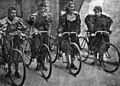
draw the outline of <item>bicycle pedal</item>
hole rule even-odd
[[[58,55],[57,54],[57,59],[60,60],[62,58]]]
[[[64,61],[63,61],[63,63],[68,63]]]
[[[8,72],[8,68],[4,68],[6,74]]]
[[[34,59],[32,59],[32,62],[34,62]]]
[[[62,57],[57,57],[58,60],[62,59],[60,58]]]
[[[6,69],[4,64],[3,63],[0,67],[1,69],[5,70]]]

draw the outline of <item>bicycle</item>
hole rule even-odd
[[[95,34],[93,34],[90,36],[95,37],[100,37],[98,38],[97,38],[93,46],[93,44],[88,44],[89,42],[88,37],[91,35],[89,35],[89,31],[86,31],[87,33],[85,37],[80,37],[81,39],[80,47],[81,45],[83,49],[85,48],[88,52],[89,53],[88,56],[84,57],[82,61],[84,62],[90,58],[90,54],[94,54],[93,55],[96,60],[96,62],[99,62],[101,67],[102,67],[104,71],[111,73],[115,72],[119,68],[120,58],[119,59],[120,55],[120,54],[118,50],[115,45],[109,42],[106,42],[104,37],[105,33],[106,35],[110,35],[109,32],[105,31],[96,31]],[[83,46],[86,44],[87,44],[87,49]]]
[[[5,71],[9,76],[12,83],[12,85],[17,86],[22,86],[24,84],[26,76],[26,70],[23,58],[23,56],[22,52],[18,49],[18,45],[15,45],[17,44],[13,42],[15,42],[14,39],[16,36],[19,37],[17,33],[7,33],[4,31],[0,32],[0,33],[2,36],[2,45],[1,43],[2,48],[1,57],[3,57],[4,61],[5,62],[1,62],[4,64],[0,64],[0,67],[3,67],[3,71],[4,69]],[[19,72],[21,76],[18,78],[16,78],[13,74],[15,71],[17,65],[19,67],[17,67]],[[9,44],[5,41],[9,41],[10,44],[9,47],[7,45]],[[15,40],[18,41],[20,40]],[[9,39],[8,37],[9,35]]]
[[[71,36],[74,35],[77,37],[77,33],[75,32],[65,32],[60,35],[57,34],[56,40],[52,35],[51,39],[53,42],[51,49],[51,54],[53,55],[52,59],[52,63],[55,63],[58,58],[59,61],[62,57],[62,62],[65,63],[67,63],[67,67],[69,65],[71,65],[71,58],[73,55],[74,61],[73,60],[74,64],[77,64],[75,65],[77,68],[77,70],[71,69],[73,68],[68,68],[70,74],[72,74],[74,76],[78,75],[81,69],[82,64],[81,63],[80,49],[79,49],[78,45],[74,42],[72,42]],[[69,44],[72,49],[72,52],[68,54],[67,52],[69,52],[69,50],[67,48],[63,50],[61,50],[59,44],[60,46],[59,42],[60,43],[59,39],[61,38],[59,37],[64,37],[66,34],[68,36],[68,40],[66,40],[66,44],[68,41],[68,46]],[[65,53],[65,56],[67,60],[66,61],[63,61],[64,56],[63,58],[62,54]],[[67,58],[67,56],[69,56],[68,59]]]
[[[41,68],[42,75],[46,80],[50,78],[52,71],[52,67],[51,56],[49,46],[48,44],[43,43],[43,39],[42,38],[43,34],[47,34],[46,35],[48,38],[48,42],[49,40],[49,36],[48,31],[39,31],[31,33],[31,35],[25,38],[27,39],[25,39],[26,43],[25,46],[23,50],[24,50],[24,54],[26,58],[26,66],[29,67],[34,60],[36,58],[40,58],[40,56],[43,52],[45,54],[43,58],[46,59],[41,61],[44,61],[45,66],[47,67],[47,71],[45,71]],[[33,45],[32,44],[34,38],[33,38],[34,36],[37,42],[38,40],[38,45],[37,44]],[[38,46],[38,48],[39,49],[33,49],[33,46]]]

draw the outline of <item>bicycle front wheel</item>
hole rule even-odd
[[[57,59],[57,50],[58,52],[57,40],[52,36],[50,36],[49,41],[50,43],[49,44],[50,46],[51,58],[52,63],[55,63]]]
[[[20,50],[16,49],[14,49],[13,48],[12,53],[10,57],[10,64],[9,62],[10,66],[10,71],[11,71],[10,76],[11,82],[14,84],[12,85],[18,86],[22,86],[24,84],[26,76],[26,70],[23,58],[23,56]],[[16,71],[17,72],[21,75],[20,76],[16,75]]]
[[[110,43],[105,43],[101,46],[100,50],[99,55],[101,65],[104,70],[105,71],[111,73],[115,72],[115,70],[116,72],[119,67],[120,59],[120,54],[118,50],[115,46],[116,45],[114,45]]]
[[[24,56],[24,60],[27,67],[29,67],[30,63],[31,64],[33,59],[32,55],[31,51],[32,53],[31,48],[31,41],[28,39],[24,41],[23,52]]]
[[[73,59],[74,57],[73,63],[77,69],[73,69],[71,68],[69,69],[70,73],[71,74],[75,76],[78,75],[81,69],[82,63],[80,54],[80,50],[77,44],[76,43],[72,43],[70,44],[72,48],[72,52],[73,50],[71,57],[72,55],[71,59]]]
[[[43,58],[42,62],[43,62],[45,68],[46,66],[46,70],[45,71],[42,64],[42,75],[46,80],[50,78],[52,71],[52,64],[50,52],[49,47],[45,44],[43,44],[42,47],[42,53],[40,53]],[[41,58],[40,56],[39,58]],[[40,50],[41,50],[41,49],[40,48]]]
[[[81,50],[80,48],[81,58],[82,62],[85,62],[89,57],[89,50],[88,43],[87,39],[83,37],[79,37],[79,42],[80,46]]]

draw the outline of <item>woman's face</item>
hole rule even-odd
[[[11,19],[12,18],[15,18],[17,14],[17,11],[16,10],[12,10],[10,14]]]
[[[100,16],[101,16],[102,12],[98,11],[97,12],[96,10],[95,15]]]
[[[74,4],[71,4],[69,7],[69,13],[73,13],[74,9]]]
[[[39,13],[43,13],[46,12],[46,7],[39,7],[38,9]]]

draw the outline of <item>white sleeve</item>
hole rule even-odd
[[[5,25],[7,21],[5,20],[8,18],[5,18],[0,20],[0,24],[4,25],[4,23]]]
[[[60,12],[61,16],[65,14],[66,12],[67,11],[62,11]]]
[[[2,27],[0,27],[0,29],[6,30],[7,26],[7,17],[5,18],[0,20],[0,25],[1,23]]]
[[[29,15],[29,20],[31,18],[36,19],[37,14],[38,16],[38,11],[34,13]]]

